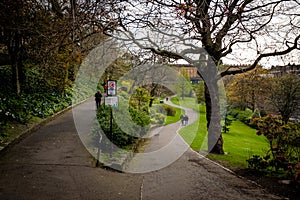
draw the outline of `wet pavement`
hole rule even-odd
[[[0,199],[80,199],[101,199],[105,200],[124,199],[181,199],[281,199],[268,193],[257,185],[245,179],[239,177],[198,154],[187,147],[183,140],[178,137],[177,131],[181,124],[176,123],[162,129],[158,135],[154,137],[144,152],[154,152],[164,148],[167,141],[173,138],[171,148],[165,153],[183,148],[187,149],[178,158],[164,167],[151,172],[129,173],[122,173],[107,169],[96,168],[94,160],[81,141],[77,133],[71,109],[45,125],[5,151],[0,154]],[[90,100],[76,107],[82,111],[89,110],[94,110],[94,102]],[[140,163],[145,166],[149,165],[155,166],[155,161],[141,159]],[[190,119],[193,119],[193,113],[190,111]]]

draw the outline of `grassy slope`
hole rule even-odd
[[[171,100],[171,102],[177,105],[178,105],[182,106],[186,108],[190,108],[195,110],[198,111],[199,109],[199,104],[197,104],[195,98],[186,97],[182,100],[181,98],[176,97],[172,97]]]
[[[228,154],[224,155],[212,155],[212,154],[207,157],[214,160],[218,160],[226,166],[233,167],[246,167],[247,163],[246,160],[253,155],[264,155],[264,151],[267,149],[268,145],[264,137],[258,136],[256,134],[256,130],[251,128],[243,123],[239,121],[233,121],[232,126],[231,124],[229,133],[223,134],[224,144],[224,151]]]
[[[208,157],[221,163],[226,166],[231,167],[246,167],[247,165],[246,160],[252,155],[264,155],[264,151],[268,145],[264,138],[256,135],[256,130],[251,128],[243,123],[239,121],[233,121],[230,129],[229,133],[223,134],[224,146],[224,150],[226,153],[226,155],[218,155],[210,154]],[[200,108],[200,121],[183,128],[179,132],[180,134],[188,144],[190,144],[191,148],[197,151],[207,149],[207,143],[205,139],[206,131],[205,106],[201,105]],[[187,98],[181,101],[181,106],[189,107],[192,98]],[[178,104],[178,99],[172,99],[172,103]]]

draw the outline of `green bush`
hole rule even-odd
[[[13,121],[18,122],[24,124],[30,120],[32,116],[43,118],[47,117],[67,107],[71,104],[71,98],[69,94],[65,95],[62,95],[58,93],[50,93],[52,94],[44,93],[34,93],[32,94],[23,94],[18,97],[13,95],[4,97],[0,95],[0,117],[1,121],[0,126],[2,127],[6,125],[8,121]]]
[[[165,107],[165,109],[167,116],[175,116],[176,114],[176,110],[170,106],[168,105],[163,106]]]
[[[115,120],[112,120],[112,135],[110,132],[110,122],[111,114],[110,116],[111,111],[110,111],[112,108],[105,106],[102,105],[98,111],[97,114],[97,118],[103,131],[108,139],[112,141],[113,141],[114,144],[120,147],[122,147],[133,144],[135,140],[135,139],[133,136],[129,135],[124,132],[120,128],[115,122]]]
[[[176,96],[171,98],[171,102],[177,105],[181,104],[179,102],[179,98]]]
[[[247,110],[239,112],[238,119],[246,124],[248,124],[250,122],[252,115],[252,111],[248,109]]]
[[[45,76],[41,76],[41,73],[36,65],[32,63],[24,63],[24,76],[21,82],[21,95],[16,97],[13,85],[11,66],[0,66],[0,132],[5,129],[10,122],[27,123],[33,116],[44,118],[49,116],[69,106],[73,103],[76,103],[88,98],[95,92],[88,76],[85,81],[79,81],[73,88],[72,81],[59,88],[51,83],[52,77],[51,80],[47,80]]]
[[[234,109],[229,111],[228,110],[228,115],[232,116],[234,119],[238,119],[238,117],[240,110]]]
[[[260,116],[263,117],[267,116],[267,112],[264,110],[260,110]]]
[[[260,112],[259,110],[256,110],[252,113],[251,118],[260,118],[261,117]]]
[[[276,116],[269,115],[262,118],[256,118],[258,128],[257,135],[263,135],[267,140],[269,144],[269,148],[266,155],[262,158],[260,157],[254,156],[247,161],[250,168],[272,172],[274,172],[293,179],[299,171],[298,166],[300,166],[300,127],[299,123],[287,123],[283,122],[281,118]]]
[[[232,123],[232,119],[229,118],[228,114],[225,114],[224,124],[222,125],[222,129],[223,133],[228,133],[230,129],[229,127]]]
[[[102,105],[101,106],[97,113],[97,120],[98,120],[102,130],[109,140],[113,141],[113,143],[121,148],[125,148],[133,144],[148,131],[150,122],[150,118],[147,113],[136,109],[130,106],[128,110],[132,119],[123,116],[121,112],[125,112],[127,109],[124,105],[120,104],[118,108],[115,108],[119,116],[124,118],[118,120],[118,125],[113,116],[112,123],[112,135],[110,132],[110,124],[112,108]],[[131,119],[134,122],[135,123],[131,123]]]
[[[154,124],[158,124],[162,125],[164,123],[165,119],[165,114],[166,112],[164,106],[160,104],[155,104],[157,105],[152,106],[150,110],[150,115],[151,123]]]
[[[247,109],[244,111],[236,109],[232,110],[227,113],[232,116],[235,119],[237,119],[243,122],[248,125],[252,117],[253,113],[251,110]]]
[[[165,119],[165,115],[164,115],[161,113],[154,113],[151,117],[151,123],[154,124],[158,124],[162,125],[164,123]]]
[[[263,170],[267,168],[268,167],[268,163],[267,160],[266,160],[262,157],[258,155],[253,155],[252,157],[246,160],[248,163],[248,167],[252,169],[259,170]]]
[[[249,126],[255,129],[258,129],[258,125],[261,119],[262,118],[252,118],[248,124]]]
[[[37,94],[27,95],[25,101],[27,102],[30,113],[34,116],[41,117],[39,118],[44,118],[54,114],[55,113],[71,105],[71,97],[68,95],[70,94],[62,95],[58,93],[53,93],[49,94],[45,93],[47,94]]]
[[[135,123],[137,125],[141,127],[148,127],[146,126],[150,125],[150,118],[148,112],[145,111],[145,109],[141,110],[136,109],[130,106],[129,109],[130,114],[132,119]],[[145,133],[141,133],[139,136],[143,135]]]
[[[25,124],[30,118],[30,110],[28,110],[26,101],[23,98],[19,97],[12,96],[8,97],[9,96],[5,97],[0,97],[1,101],[2,99],[0,106],[1,107],[0,110],[1,122],[2,120],[4,124],[9,121],[14,121]]]

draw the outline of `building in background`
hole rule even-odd
[[[278,77],[288,74],[300,75],[300,65],[293,64],[289,64],[285,66],[272,66],[270,70],[269,71],[270,74],[275,77]]]
[[[173,64],[175,65],[171,65],[169,66],[175,69],[175,70],[179,72],[183,70],[188,76],[190,80],[191,83],[194,84],[199,84],[202,79],[201,78],[198,74],[197,72],[197,68],[191,65],[185,64]]]

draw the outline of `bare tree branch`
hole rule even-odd
[[[298,35],[295,39],[293,44],[294,44],[293,46],[289,47],[286,49],[282,51],[275,51],[270,53],[266,53],[259,55],[256,59],[250,66],[243,69],[236,70],[230,71],[229,70],[229,69],[220,73],[220,77],[223,77],[229,75],[233,75],[246,72],[251,70],[255,68],[258,64],[261,59],[264,58],[272,56],[278,56],[287,54],[294,50],[299,49],[298,43],[300,38],[300,35]]]

